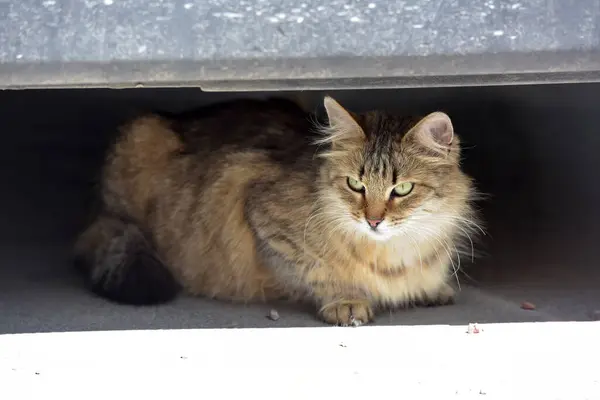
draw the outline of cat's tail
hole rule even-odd
[[[176,296],[180,287],[172,273],[159,259],[149,239],[136,224],[119,218],[105,215],[100,215],[80,236],[75,246],[75,261],[77,268],[83,272],[92,291],[98,295],[118,303],[137,305],[150,305],[168,302]]]

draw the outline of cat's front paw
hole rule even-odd
[[[436,295],[429,298],[424,299],[423,304],[425,306],[431,307],[449,305],[453,304],[455,298],[456,292],[454,288],[448,284],[444,284],[439,290]]]
[[[334,325],[343,326],[360,326],[372,321],[374,317],[373,311],[368,301],[360,300],[348,300],[346,301],[339,301],[324,305],[319,311],[319,317],[326,322]]]

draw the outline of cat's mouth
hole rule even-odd
[[[362,232],[372,239],[379,241],[383,241],[387,240],[393,236],[386,222],[382,220],[378,223],[376,225],[368,221],[364,220],[363,221],[359,221],[360,229]]]

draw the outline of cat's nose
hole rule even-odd
[[[383,220],[382,218],[366,218],[368,223],[372,228],[376,228]]]

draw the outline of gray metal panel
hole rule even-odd
[[[63,86],[199,85],[209,89],[236,87],[304,87],[309,79],[308,87],[353,86],[407,86],[439,84],[506,83],[518,81],[566,81],[574,79],[597,80],[600,69],[598,22],[600,2],[588,0],[526,0],[330,0],[135,0],[0,0],[0,87]],[[358,82],[350,78],[372,78]]]

